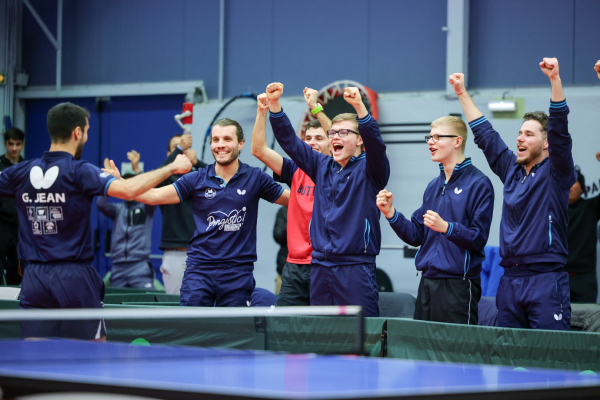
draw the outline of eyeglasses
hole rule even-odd
[[[427,144],[431,139],[435,143],[439,142],[440,138],[447,137],[459,137],[456,135],[428,135],[424,137]]]
[[[359,132],[353,131],[355,130],[345,129],[342,129],[338,130],[331,130],[327,131],[327,134],[329,138],[331,138],[335,137],[336,133],[341,137],[346,137],[350,132],[360,135]]]

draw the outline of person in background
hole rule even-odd
[[[179,294],[184,273],[188,247],[196,227],[193,217],[191,200],[185,200],[176,204],[166,204],[160,205],[162,216],[162,226],[161,241],[159,247],[164,253],[161,267],[160,267],[166,292],[170,294]],[[193,164],[192,172],[204,167],[208,164],[198,160],[195,152],[192,148],[192,135],[176,135],[171,137],[168,144],[167,158],[161,166],[169,165],[180,154],[184,154]],[[173,175],[159,185],[158,187],[164,187],[172,184],[183,175]]]
[[[286,263],[286,259],[288,254],[287,235],[287,215],[288,207],[282,207],[277,211],[273,233],[273,237],[276,243],[280,245],[280,248],[277,254],[276,265],[277,274],[275,294],[279,294],[282,283],[282,275],[284,266]]]
[[[576,168],[577,176],[577,181],[572,185],[569,196],[567,237],[569,253],[567,259],[566,269],[569,275],[569,285],[572,302],[589,303],[595,303],[598,295],[596,264],[597,224],[600,219],[600,196],[587,199],[581,197],[586,191],[585,179],[580,170]],[[600,152],[596,155],[600,162]]]
[[[22,278],[19,272],[19,259],[17,250],[18,244],[18,220],[16,202],[15,198],[0,197],[0,272],[2,275],[0,278],[0,284],[13,285],[20,285]],[[25,144],[25,136],[24,132],[17,128],[10,128],[4,134],[4,145],[6,149],[6,153],[0,157],[0,174],[3,170],[25,160],[20,154]]]
[[[145,205],[132,199],[119,203],[109,203],[107,196],[99,196],[96,203],[98,208],[104,215],[113,220],[113,230],[110,249],[112,261],[112,268],[110,278],[110,287],[126,287],[148,289],[154,289],[154,272],[150,261],[152,224],[156,206]],[[140,172],[139,166],[140,154],[134,150],[126,154],[132,165],[132,169],[136,174]],[[128,173],[122,176],[125,179],[133,178],[135,174]],[[107,157],[104,162],[105,170],[111,167]]]

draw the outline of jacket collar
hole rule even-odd
[[[464,171],[469,169],[473,167],[472,162],[470,156],[463,161],[463,162],[459,164],[456,164],[450,179],[450,181],[455,181]],[[443,164],[439,163],[440,174],[441,178],[445,181],[445,173]],[[445,182],[448,183],[450,182]]]
[[[222,187],[226,187],[226,184],[222,178],[217,175],[216,176],[215,167],[216,162],[212,164],[211,164],[206,167],[208,177],[219,180]],[[239,164],[237,172],[234,175],[230,180],[230,182],[234,179],[240,175],[245,174],[249,168],[248,165],[243,163],[238,159]]]
[[[5,154],[1,156],[0,157],[0,162],[10,166],[14,165],[11,160],[9,160],[6,156],[6,154]],[[19,163],[25,160],[24,159],[20,154],[19,156],[18,163]]]
[[[348,161],[348,162],[344,168],[346,168],[361,160],[366,158],[366,154],[363,150],[360,155],[356,156],[352,156]],[[342,165],[336,162],[336,164],[340,165],[340,166]]]

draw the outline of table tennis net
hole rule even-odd
[[[364,321],[360,307],[301,307],[204,309],[198,308],[170,307],[147,309],[65,310],[13,310],[0,312],[0,340],[65,339],[91,340],[104,338],[110,342],[147,346],[156,344],[193,346],[201,348],[280,351],[291,353],[344,354],[365,354],[365,340]],[[201,356],[225,356],[215,349],[215,353],[205,352]],[[62,357],[57,347],[56,357]],[[164,356],[157,352],[159,358]],[[114,355],[108,354],[109,359]]]

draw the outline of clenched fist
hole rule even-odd
[[[257,97],[257,101],[258,111],[264,112],[268,111],[269,107],[269,101],[266,93],[262,93]]]
[[[457,95],[459,95],[465,92],[466,91],[464,81],[464,74],[462,73],[455,73],[449,76],[449,80],[448,82],[452,85],[454,90]]]
[[[449,224],[445,221],[434,211],[429,210],[423,215],[424,221],[424,225],[437,232],[444,233],[444,234],[448,231]]]
[[[181,175],[185,174],[191,170],[192,166],[191,162],[185,155],[181,154],[180,153],[170,165],[173,174]]]
[[[543,58],[543,61],[539,64],[541,69],[544,74],[548,76],[550,80],[559,79],[559,66],[557,58]]]
[[[192,142],[193,144],[192,137],[190,134],[183,134],[181,137],[179,144],[180,147],[184,150],[185,150],[192,147]]]
[[[139,174],[141,171],[139,168],[139,164],[141,156],[140,155],[137,151],[133,150],[129,152],[127,152],[127,157],[130,162],[131,162],[132,166],[132,168],[135,174]]]
[[[357,107],[361,105],[362,105],[362,100],[360,92],[358,88],[354,87],[347,87],[344,91],[344,99],[350,104],[356,108]]]
[[[283,93],[283,89],[284,85],[281,83],[275,82],[277,83],[272,83],[267,86],[266,91],[267,99],[270,101],[278,101],[280,97],[281,97]]]
[[[599,80],[600,78],[600,60],[598,60],[594,67],[594,68],[598,75]]]
[[[307,87],[303,90],[304,97],[306,102],[311,110],[316,108],[317,107],[318,97],[318,91]]]
[[[395,210],[393,206],[393,194],[385,189],[379,192],[376,199],[376,204],[380,211],[389,219],[393,217],[395,213]]]

